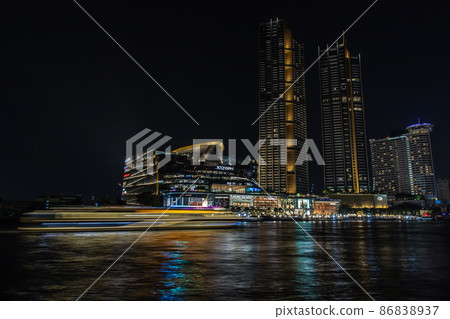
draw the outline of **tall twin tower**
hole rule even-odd
[[[260,25],[259,78],[259,139],[267,141],[260,149],[260,154],[267,165],[259,165],[259,182],[261,186],[270,192],[291,194],[306,193],[308,189],[308,165],[306,161],[301,165],[294,165],[306,138],[306,115],[305,82],[303,77],[294,84],[295,80],[304,73],[304,54],[303,45],[293,39],[291,30],[284,21],[276,19]],[[286,145],[278,145],[269,141],[286,140]]]
[[[260,153],[266,165],[259,165],[259,181],[262,187],[270,192],[292,194],[308,192],[308,161],[296,166],[296,161],[307,137],[305,83],[304,75],[299,79],[305,70],[303,45],[293,39],[292,32],[284,21],[276,19],[260,25],[259,76],[259,139],[268,141],[287,140],[286,144],[266,142],[260,149]],[[329,48],[319,49],[320,61],[320,83],[322,118],[322,127],[325,189],[331,192],[339,192],[362,193],[369,192],[369,173],[364,116],[364,108],[360,64],[360,57],[351,56],[344,41]]]

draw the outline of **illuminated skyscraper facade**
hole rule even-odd
[[[360,56],[350,56],[345,40],[341,43],[337,43],[328,50],[320,59],[320,85],[322,120],[323,154],[325,162],[324,171],[324,177],[325,189],[333,193],[366,193],[370,191],[369,171],[365,125]],[[319,49],[319,56],[327,49]]]
[[[422,195],[428,198],[432,198],[436,197],[436,185],[433,161],[431,143],[431,133],[434,125],[427,123],[419,123],[407,127],[407,136],[408,136],[411,154],[411,162],[414,191],[415,195]]]
[[[381,193],[393,195],[396,194],[414,194],[410,151],[409,144],[409,140],[406,134],[394,137],[390,137],[379,139],[370,139],[370,146],[372,163],[373,191],[376,193]]]
[[[294,165],[306,138],[306,115],[305,82],[303,77],[292,85],[295,80],[301,76],[304,71],[304,46],[293,39],[291,30],[284,21],[276,19],[260,25],[259,74],[259,139],[268,141],[260,148],[260,154],[267,165],[259,165],[258,178],[262,187],[271,192],[291,194],[308,192],[308,165],[307,160],[301,165]],[[277,145],[285,139],[289,140],[286,146]],[[272,105],[286,90],[288,91],[273,105]],[[273,145],[272,140],[281,140]]]
[[[426,123],[418,124],[407,127],[406,131],[397,136],[380,139],[370,139],[374,191],[378,193],[397,194],[408,194],[425,196],[427,199],[436,198],[436,187],[430,135],[433,125]]]

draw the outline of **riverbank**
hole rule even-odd
[[[296,221],[370,221],[415,221],[419,222],[430,221],[445,221],[448,219],[432,217],[408,216],[369,216],[324,216],[320,215],[300,216],[289,216],[285,215],[277,216],[270,215],[268,216],[262,216],[263,220],[270,221],[292,221],[293,219]]]

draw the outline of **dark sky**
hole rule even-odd
[[[371,1],[222,1],[79,1],[198,121],[200,126],[195,125],[71,0],[45,1],[2,1],[0,6],[1,44],[0,77],[2,114],[0,127],[1,163],[0,196],[4,199],[30,199],[39,194],[75,194],[92,195],[119,194],[126,139],[146,127],[173,137],[173,147],[191,143],[192,138],[247,138],[257,142],[257,126],[250,126],[258,114],[258,24],[277,17],[286,19],[298,41],[305,44],[305,58],[307,66],[317,58],[317,47],[331,43],[370,5]],[[368,138],[387,136],[391,130],[400,129],[421,120],[435,124],[433,143],[436,170],[439,177],[450,175],[449,124],[449,5],[447,1],[405,1],[381,0],[347,33],[348,44],[352,54],[361,54]],[[306,75],[309,136],[320,142],[320,108],[318,92],[318,68],[316,64]],[[322,169],[311,163],[311,181],[319,192],[322,186]]]

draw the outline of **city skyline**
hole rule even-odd
[[[151,316],[184,317],[286,318],[292,316],[384,317],[403,316],[448,317],[450,293],[446,284],[450,275],[450,170],[448,80],[450,45],[447,41],[449,2],[324,0],[320,1],[171,1],[81,0],[20,3],[6,0],[0,4],[0,32],[4,32],[0,63],[1,104],[5,110],[0,132],[2,174],[0,180],[0,249],[2,253],[0,301],[4,299],[7,313],[17,313],[17,301],[111,301],[113,317],[143,312],[143,308],[130,310],[116,301],[155,301]],[[36,316],[55,317],[65,312],[48,303]],[[91,316],[92,308],[75,306],[71,316]],[[219,310],[216,301],[226,302],[230,307]]]
[[[166,26],[178,41],[176,51],[169,40],[156,32],[165,16],[157,17],[143,4],[133,4],[129,10],[130,19],[148,26],[140,29],[133,23],[123,23],[119,3],[111,3],[111,11],[104,11],[102,4],[87,4],[87,9],[141,61],[199,120],[198,128],[128,60],[91,21],[70,4],[55,3],[51,10],[43,12],[39,6],[31,8],[39,13],[31,16],[12,3],[7,8],[16,14],[7,16],[2,22],[8,24],[10,48],[2,52],[5,61],[12,61],[3,67],[2,80],[6,86],[4,103],[8,106],[8,120],[2,128],[3,144],[8,153],[1,163],[7,168],[13,163],[14,169],[5,172],[0,194],[5,199],[29,199],[40,194],[82,194],[89,195],[120,194],[120,188],[125,140],[144,127],[150,127],[172,136],[179,145],[187,145],[189,136],[202,137],[201,131],[209,131],[215,137],[245,137],[257,141],[257,130],[246,123],[253,122],[258,106],[258,24],[277,16],[287,20],[296,36],[305,43],[305,65],[309,65],[317,55],[317,47],[331,42],[367,5],[352,3],[351,9],[302,4],[301,8],[295,4],[289,12],[281,9],[287,4],[262,5],[256,13],[244,5],[239,15],[246,19],[228,20],[238,14],[226,5],[220,14],[214,14],[208,21],[213,28],[205,30],[201,19],[196,20],[191,17],[203,17],[201,7],[194,5],[195,12],[174,13],[180,24]],[[365,95],[367,118],[378,118],[386,114],[382,121],[367,123],[367,138],[385,137],[390,130],[406,126],[418,116],[436,125],[432,144],[442,156],[436,159],[437,178],[450,174],[443,158],[448,155],[445,139],[448,135],[445,120],[448,109],[443,108],[444,96],[438,92],[443,88],[445,68],[410,68],[411,62],[418,60],[405,54],[415,48],[413,39],[420,38],[425,42],[418,50],[437,43],[438,47],[448,45],[439,41],[441,11],[433,7],[416,10],[415,4],[406,6],[406,14],[401,4],[384,4],[382,8],[374,7],[374,13],[361,21],[346,37],[363,57],[365,86],[370,88]],[[306,74],[309,135],[321,144],[317,66]],[[310,164],[311,181],[317,194],[322,190],[322,168]],[[339,19],[323,19],[326,23],[313,29],[309,28],[319,16],[330,17],[339,14]],[[428,25],[414,24],[420,18],[424,15],[438,14]],[[214,59],[200,48],[205,41],[217,53]],[[386,22],[374,29],[373,25],[381,11]],[[395,36],[395,32],[403,32],[405,26],[414,31],[402,38]],[[404,58],[394,61],[386,46]],[[203,81],[204,91],[192,76],[213,80]],[[192,63],[181,65],[180,52]],[[296,18],[295,12],[311,12],[301,19]],[[159,4],[160,13],[171,6]],[[224,42],[233,43],[233,48],[224,48]],[[221,114],[220,121],[213,119],[216,112]],[[435,49],[438,56],[445,50]],[[24,158],[24,150],[32,155]],[[34,41],[39,34],[47,35]],[[151,41],[141,41],[149,36]],[[53,169],[64,162],[58,170]],[[168,48],[163,52],[157,48]]]

